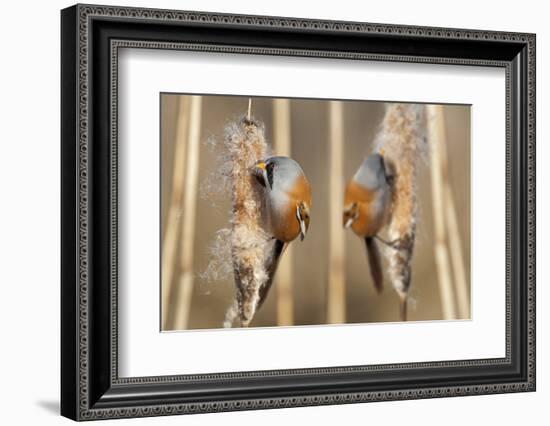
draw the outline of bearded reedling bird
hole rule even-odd
[[[381,293],[383,286],[383,277],[380,253],[375,238],[386,223],[388,216],[391,197],[391,186],[393,177],[388,172],[381,154],[376,153],[367,157],[347,185],[345,190],[344,203],[343,223],[345,228],[351,228],[356,235],[365,240],[368,260],[371,274],[376,290]]]
[[[303,241],[310,223],[311,189],[308,181],[300,165],[291,158],[280,156],[275,156],[259,162],[255,166],[253,172],[259,184],[263,186],[266,202],[268,229],[275,240],[272,253],[268,258],[266,269],[269,278],[260,290],[260,296],[257,309],[263,304],[273,280],[280,258],[288,244],[298,237]]]

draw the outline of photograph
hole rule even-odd
[[[471,320],[470,303],[470,151],[471,105],[401,103],[365,100],[275,98],[239,95],[216,95],[160,93],[160,255],[161,331],[246,327],[311,326],[416,321]]]
[[[7,185],[33,206],[14,203],[16,215],[54,204],[57,228],[38,221],[45,231],[58,229],[59,250],[38,250],[58,256],[50,262],[59,276],[60,292],[47,291],[48,297],[7,297],[14,309],[7,317],[25,320],[18,299],[61,310],[52,323],[59,335],[34,334],[57,345],[41,365],[55,394],[36,403],[52,412],[56,400],[61,416],[77,421],[197,414],[267,416],[275,409],[323,406],[340,421],[352,404],[366,404],[387,419],[387,406],[405,422],[426,417],[409,412],[407,407],[425,412],[424,398],[439,406],[440,420],[451,412],[476,413],[476,407],[496,406],[522,392],[523,408],[491,411],[516,423],[540,401],[536,317],[537,233],[537,83],[538,46],[545,41],[543,18],[528,20],[520,7],[512,13],[471,13],[470,7],[442,15],[434,8],[387,7],[387,15],[374,4],[351,12],[341,7],[310,13],[295,2],[289,10],[280,9],[215,6],[186,10],[164,9],[162,4],[125,6],[85,4],[64,5],[56,24],[41,31],[61,43],[50,57],[61,56],[47,76],[59,84],[40,84],[47,91],[60,85],[59,106],[37,115],[40,147],[47,147],[44,129],[53,126],[61,146],[36,157],[54,173],[58,203],[41,203],[45,192]],[[16,277],[27,277],[22,271],[47,270],[16,265]],[[45,173],[25,173],[34,186]],[[23,107],[27,112],[30,97],[17,95]],[[33,157],[12,154],[12,163]],[[16,142],[25,124],[14,126]],[[11,226],[19,240],[23,227]],[[19,405],[14,414],[30,411]],[[450,407],[468,400],[468,407]]]

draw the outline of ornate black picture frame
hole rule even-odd
[[[285,407],[527,391],[535,391],[535,35],[484,31],[220,14],[86,5],[76,5],[61,12],[62,83],[61,158],[62,223],[61,344],[61,414],[75,420],[148,416]],[[506,354],[505,358],[420,363],[376,365],[177,376],[119,378],[117,362],[117,95],[117,57],[119,47],[190,50],[366,60],[503,67],[506,74],[506,196],[506,334]]]

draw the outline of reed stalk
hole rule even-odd
[[[466,276],[464,257],[462,247],[462,240],[459,228],[458,223],[453,190],[449,177],[450,176],[448,162],[447,147],[446,128],[445,117],[443,107],[440,107],[440,119],[443,132],[441,136],[443,141],[441,144],[441,159],[442,163],[445,192],[445,197],[446,223],[448,231],[450,256],[453,270],[454,286],[459,318],[465,319],[470,317],[470,311],[469,288]]]
[[[341,207],[343,203],[343,194],[342,189],[344,185],[343,172],[344,122],[344,109],[341,101],[329,101],[329,186],[329,259],[327,305],[327,323],[346,323],[346,305],[344,259],[345,241],[344,230],[342,226],[342,218]]]
[[[161,256],[162,260],[161,265],[161,294],[162,330],[166,330],[172,328],[174,299],[175,295],[174,276],[176,269],[176,255],[178,244],[178,239],[180,224],[180,214],[182,206],[184,187],[186,144],[188,135],[189,117],[189,98],[186,96],[179,96],[177,106],[176,127],[173,160],[172,188],[169,211],[167,217],[166,231],[163,240]]]
[[[193,261],[198,183],[200,135],[201,126],[202,96],[191,96],[189,108],[189,121],[187,143],[187,151],[185,169],[185,187],[182,216],[182,223],[179,236],[180,248],[178,287],[175,310],[174,323],[176,329],[187,329],[191,304],[193,285]]]
[[[433,111],[432,118],[438,121],[438,129],[434,131],[434,138],[438,138],[439,142],[438,146],[442,176],[444,195],[445,224],[447,228],[448,246],[453,273],[454,292],[456,296],[457,312],[458,317],[463,319],[470,317],[470,308],[469,291],[462,246],[462,240],[459,228],[455,203],[454,198],[453,189],[449,179],[450,174],[449,170],[447,149],[446,126],[444,111],[442,106],[437,106]]]
[[[449,233],[450,251],[452,266],[453,264],[454,280],[458,305],[458,314],[460,319],[466,319],[470,318],[470,305],[469,288],[466,274],[464,258],[462,248],[462,244],[459,229],[453,194],[450,188],[446,192],[446,219]]]
[[[445,146],[445,131],[442,105],[427,105],[427,111],[429,140],[430,144],[430,163],[434,225],[434,246],[435,256],[443,315],[444,320],[456,319],[456,304],[453,286],[449,250],[448,251],[449,239],[446,217],[447,203],[450,199],[446,194],[448,190],[448,184],[444,182],[448,175]]]
[[[288,245],[285,254],[280,261],[274,281],[277,297],[277,324],[280,326],[289,326],[294,324],[293,281],[292,269],[293,267],[293,249],[292,245]],[[273,147],[276,155],[291,156],[291,108],[289,99],[273,99],[273,118],[274,128]]]

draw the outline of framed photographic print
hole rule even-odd
[[[61,11],[62,53],[62,305],[61,413],[75,420],[132,417],[528,391],[535,391],[535,35],[527,34],[87,5],[77,5]]]

